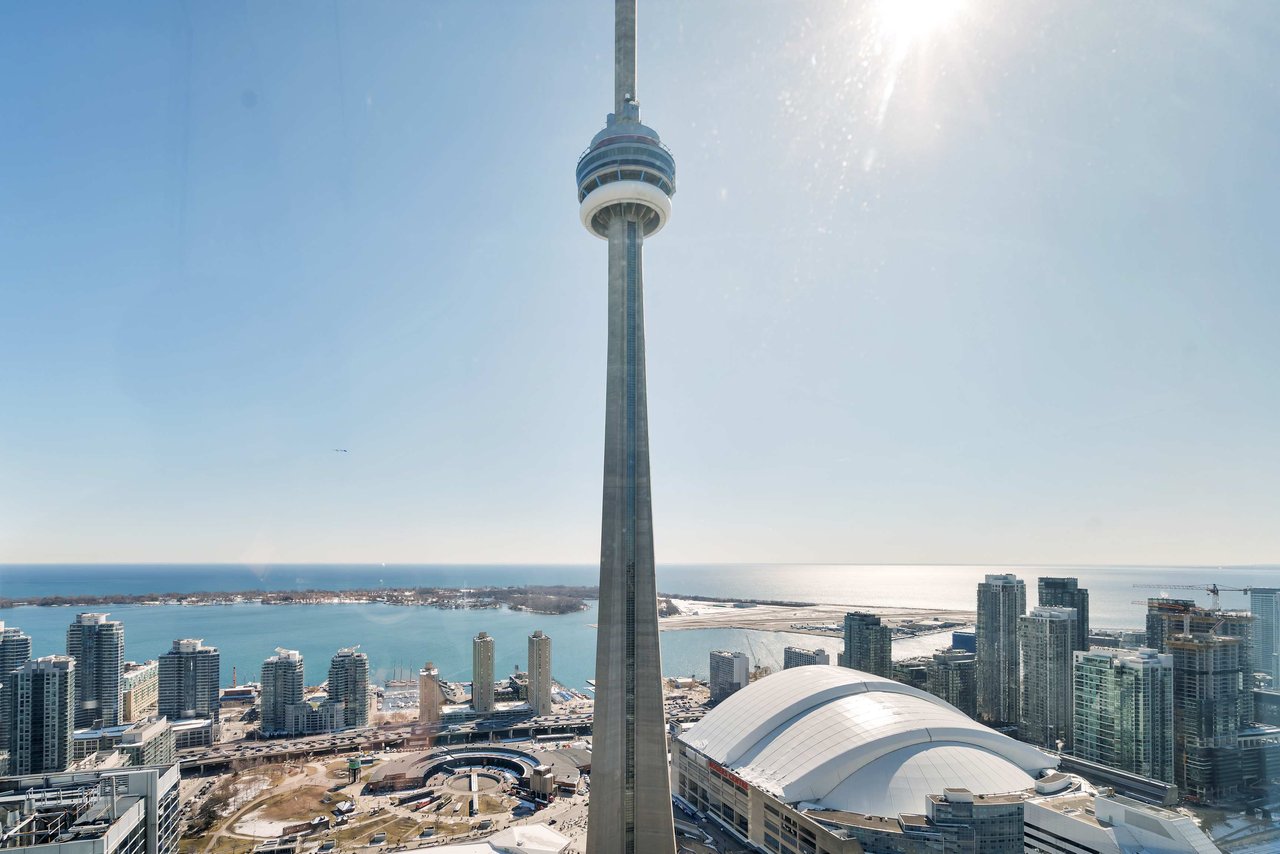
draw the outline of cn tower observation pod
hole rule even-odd
[[[655,234],[666,224],[671,212],[671,197],[675,192],[675,163],[672,154],[661,142],[657,132],[628,115],[621,118],[611,114],[606,128],[596,135],[578,162],[576,172],[581,221],[586,229],[602,239],[607,239],[606,226],[614,213],[638,215],[645,237]],[[627,103],[628,112],[639,114],[637,104]]]

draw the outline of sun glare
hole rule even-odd
[[[886,40],[905,47],[916,41],[925,39],[950,25],[961,11],[965,0],[879,0],[875,8],[877,23]]]
[[[905,62],[910,55],[923,53],[927,42],[934,36],[952,27],[965,7],[965,0],[879,0],[873,7],[874,25],[878,44],[884,50],[883,69],[883,81],[876,118],[877,128],[883,125]]]

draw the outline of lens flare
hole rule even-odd
[[[905,61],[912,52],[921,47],[933,36],[950,27],[963,11],[964,0],[879,0],[874,8],[876,36],[887,47],[884,79],[876,121],[877,128],[883,125]]]
[[[875,8],[877,24],[884,37],[900,46],[909,47],[912,43],[922,40],[947,27],[960,15],[964,5],[963,0],[879,0]]]

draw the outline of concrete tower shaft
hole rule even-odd
[[[635,95],[635,0],[615,0],[615,111],[579,160],[576,175],[583,226],[608,243],[608,342],[600,587],[593,736],[592,787],[587,846],[587,854],[674,854],[675,849],[661,679],[651,502],[643,308],[642,254],[644,238],[656,233],[669,218],[675,185],[675,161],[653,130],[640,124]]]

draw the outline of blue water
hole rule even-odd
[[[220,649],[224,684],[231,684],[233,669],[238,682],[257,681],[262,660],[278,645],[302,651],[309,684],[324,680],[329,659],[338,648],[357,645],[369,655],[373,680],[380,682],[394,675],[397,669],[414,673],[427,659],[436,663],[445,679],[466,681],[470,678],[472,638],[483,629],[495,638],[497,669],[501,674],[524,668],[528,635],[540,628],[553,638],[553,675],[564,684],[582,688],[593,675],[596,609],[592,601],[589,610],[567,615],[539,615],[500,609],[458,610],[366,604],[272,606],[247,603],[227,606],[113,606],[106,610],[125,624],[126,654],[131,659],[155,658],[177,637],[200,637]],[[786,644],[820,645],[823,640],[806,636],[726,629],[665,632],[662,637],[664,673],[707,676],[709,650],[723,647],[754,651],[753,661],[779,668]],[[33,636],[33,655],[65,652],[65,630],[78,608],[26,606],[0,611],[0,618]]]
[[[155,658],[177,637],[200,637],[221,648],[224,684],[230,684],[233,666],[239,682],[256,680],[261,663],[278,645],[302,651],[309,683],[324,680],[328,659],[337,648],[359,644],[369,657],[376,680],[435,661],[445,679],[469,679],[471,638],[482,629],[495,637],[499,672],[524,666],[527,634],[539,628],[553,637],[554,675],[567,685],[582,686],[594,671],[594,602],[587,612],[556,616],[487,609],[470,611],[363,604],[304,606],[104,606],[126,625],[126,654],[133,659]],[[658,587],[665,592],[728,597],[793,600],[873,606],[974,608],[975,585],[987,571],[1013,571],[1028,582],[1028,604],[1034,604],[1037,575],[1074,575],[1091,591],[1091,623],[1096,627],[1141,627],[1144,608],[1133,601],[1166,592],[1208,603],[1208,597],[1172,587],[1177,584],[1270,585],[1280,584],[1280,567],[1029,567],[780,565],[774,566],[668,566],[658,568]],[[19,566],[0,566],[0,596],[17,598],[66,593],[137,593],[320,588],[553,584],[594,585],[597,569],[583,566],[245,566]],[[663,632],[663,673],[706,676],[708,651],[717,648],[748,650],[756,662],[779,668],[784,645],[824,646],[834,654],[839,644],[814,637],[729,629]],[[65,629],[76,609],[27,606],[0,610],[0,619],[31,634],[36,655],[64,652]],[[1241,594],[1223,594],[1225,607],[1247,607]]]

